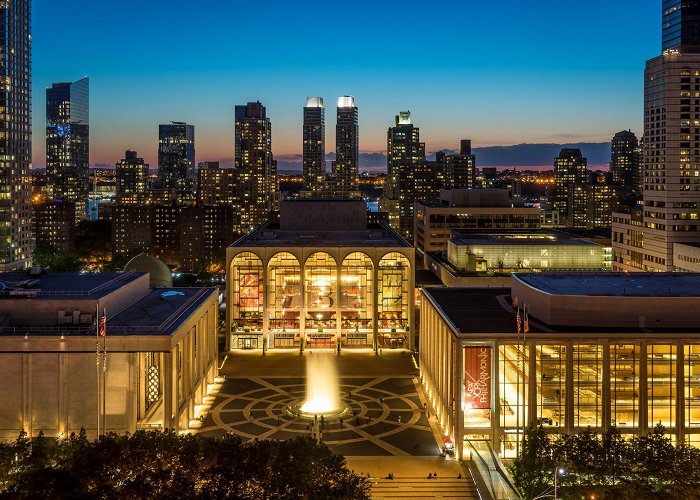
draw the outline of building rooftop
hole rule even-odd
[[[134,272],[118,273],[114,272],[100,273],[67,273],[53,272],[35,275],[22,272],[0,273],[0,298],[18,298],[23,296],[41,298],[72,297],[70,296],[96,298],[104,296],[143,276],[143,273]]]
[[[700,297],[700,274],[688,273],[595,273],[578,272],[574,273],[517,273],[512,276],[529,286],[547,294],[556,295],[591,296],[663,297]]]
[[[510,288],[425,288],[424,292],[450,320],[460,333],[511,333],[516,334],[516,318],[513,312],[505,308],[503,304],[510,305]]]
[[[279,225],[269,222],[236,242],[231,246],[238,247],[291,247],[295,246],[312,247],[410,247],[412,246],[402,238],[387,225],[383,223],[369,225],[363,230],[341,231],[286,230],[280,229]]]
[[[500,234],[479,234],[453,233],[452,242],[458,245],[522,245],[535,245],[539,246],[546,245],[571,245],[592,246],[601,247],[598,243],[587,240],[568,237],[561,237],[557,234],[553,233],[549,234],[520,234],[516,235]]]
[[[107,321],[107,334],[139,335],[148,334],[170,335],[199,307],[215,292],[216,288],[163,288],[153,290],[136,303]]]

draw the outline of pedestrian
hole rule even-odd
[[[437,479],[438,476],[437,473],[434,473],[433,476],[434,479]]]
[[[425,403],[423,404],[424,408],[424,410],[427,414],[427,403]]]
[[[429,480],[432,479],[432,473],[430,473],[429,472],[428,477]]]
[[[382,396],[380,399],[380,403],[383,405],[384,404],[384,400]]]
[[[344,419],[340,418],[340,423],[341,427],[343,424],[343,420]]]
[[[401,424],[402,422],[402,417],[400,414],[398,418],[398,423]]]
[[[462,480],[460,479],[462,479],[462,476],[460,472],[458,475],[458,479]]]
[[[368,419],[368,423],[371,422],[371,416],[369,416]]]
[[[316,413],[314,416],[314,420],[316,423],[318,419],[318,415]]]
[[[367,476],[367,478],[370,478],[370,474],[368,471]]]

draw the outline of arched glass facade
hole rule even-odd
[[[341,342],[347,347],[368,347],[372,345],[374,296],[373,289],[373,271],[374,267],[371,258],[362,252],[353,252],[344,259],[341,268],[340,295],[341,323]]]
[[[378,310],[379,346],[384,347],[396,347],[404,345],[407,341],[406,334],[410,329],[409,320],[409,309],[412,299],[413,290],[409,289],[411,268],[410,262],[404,255],[397,252],[391,252],[383,257],[379,263],[378,284]]]
[[[268,307],[269,329],[275,333],[275,347],[292,347],[299,339],[300,320],[303,303],[301,273],[301,267],[297,258],[289,252],[282,252],[273,256],[268,263]]]
[[[304,281],[306,304],[306,322],[305,326],[308,332],[307,339],[310,346],[332,347],[335,343],[335,334],[337,327],[338,282],[337,277],[337,263],[332,256],[324,252],[318,252],[313,254],[306,260],[304,272]]]
[[[232,298],[231,304],[232,308],[231,315],[232,322],[231,329],[234,334],[232,347],[241,348],[260,348],[260,338],[263,328],[264,282],[263,262],[254,254],[247,251],[234,257],[231,264],[231,279],[230,283]]]

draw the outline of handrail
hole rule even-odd
[[[466,439],[472,462],[474,463],[476,470],[489,491],[488,494],[495,500],[521,500],[522,498],[509,474],[504,467],[501,461],[488,440],[472,440]]]

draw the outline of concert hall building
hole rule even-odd
[[[306,199],[282,202],[279,223],[268,222],[227,249],[227,349],[244,349],[371,348],[414,348],[414,249],[385,223],[368,223],[366,206],[363,201],[344,200]]]
[[[601,432],[615,424],[624,435],[646,433],[660,422],[672,439],[700,447],[700,274],[578,272],[574,273],[514,273],[510,289],[425,288],[421,293],[420,356],[421,376],[445,434],[451,437],[460,457],[469,446],[468,440],[488,440],[502,458],[515,458],[522,441],[524,429],[531,423],[541,424],[549,433],[574,433],[589,428]],[[519,334],[517,316],[518,307],[521,315]]]

